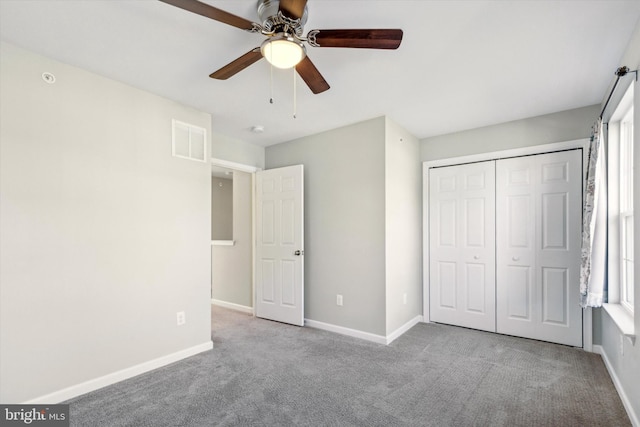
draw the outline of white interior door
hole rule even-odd
[[[497,332],[575,346],[582,346],[582,311],[579,305],[579,286],[582,185],[582,159],[580,150],[575,150],[496,161],[496,173],[497,271],[496,275],[497,319]]]
[[[430,321],[439,322],[495,332],[495,178],[494,161],[429,169],[429,225],[430,247],[429,266],[430,300]]]
[[[256,228],[256,316],[272,320],[303,326],[304,322],[304,305],[303,284],[304,272],[303,195],[303,165],[297,165],[256,172],[256,205],[257,209]]]

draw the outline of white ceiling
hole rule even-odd
[[[308,48],[308,54],[332,88],[327,92],[314,96],[298,77],[297,92],[297,118],[293,118],[293,71],[274,70],[273,82],[274,105],[270,104],[270,67],[262,60],[224,82],[208,78],[210,73],[257,46],[264,38],[154,0],[0,0],[0,38],[28,49],[211,113],[215,132],[255,144],[266,146],[386,114],[414,135],[421,138],[600,103],[620,61],[640,16],[640,1],[593,0],[529,1],[495,1],[308,0],[309,19],[304,29],[359,28],[403,28],[404,40],[397,51],[352,49]],[[209,4],[256,22],[256,0],[205,1]],[[264,125],[265,133],[255,134],[249,131],[253,125]]]

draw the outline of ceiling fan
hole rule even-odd
[[[399,29],[363,29],[311,30],[303,37],[303,29],[308,17],[307,0],[258,0],[257,11],[262,24],[250,21],[196,0],[159,0],[165,3],[253,33],[259,33],[267,37],[260,47],[255,48],[211,74],[211,78],[225,80],[243,70],[264,57],[274,66],[280,68],[294,68],[314,94],[318,94],[329,89],[329,85],[306,54],[305,43],[314,47],[331,47],[381,49],[397,49],[402,41],[403,31]]]

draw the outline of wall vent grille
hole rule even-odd
[[[198,126],[179,121],[174,119],[172,122],[172,156],[202,162],[207,162],[206,151],[206,129]]]

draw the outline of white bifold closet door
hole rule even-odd
[[[429,169],[429,296],[431,321],[582,347],[582,312],[579,302],[579,285],[582,188],[582,150],[559,152]]]
[[[430,266],[429,272],[430,284],[430,317],[432,321],[457,325],[495,332],[495,180],[494,161],[469,164],[437,168],[429,170]]]
[[[581,150],[568,151],[501,160],[496,162],[496,198],[497,202],[496,221],[500,225],[497,229],[496,315],[497,332],[575,346],[582,346],[582,312],[579,302],[579,285],[582,197],[582,166]]]

